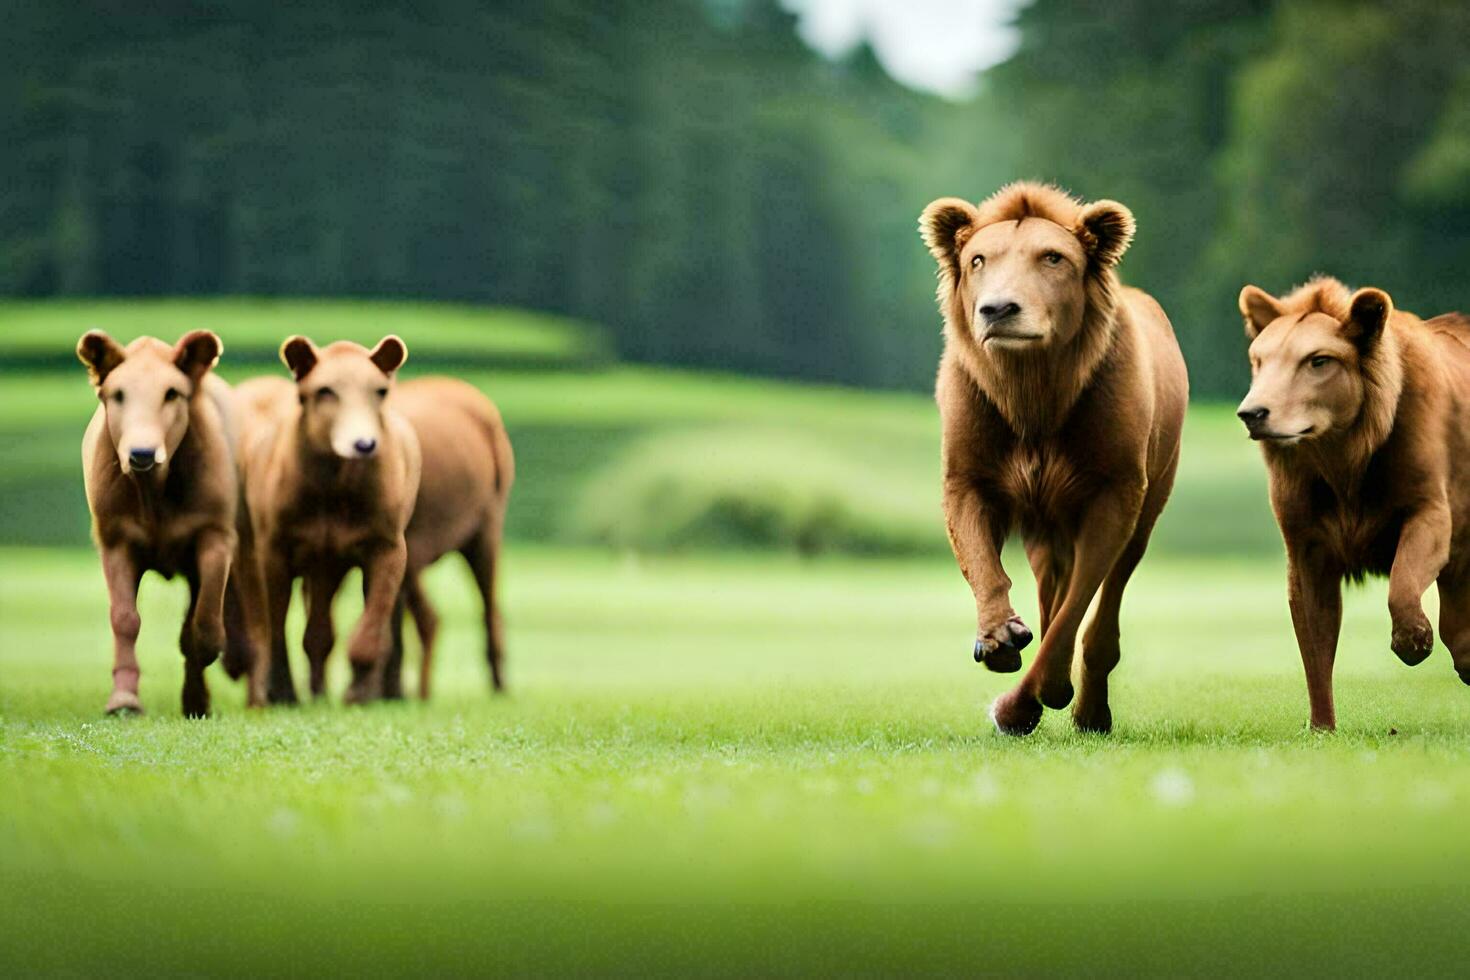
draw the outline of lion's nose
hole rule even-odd
[[[1243,408],[1237,411],[1237,416],[1248,426],[1254,426],[1258,425],[1266,419],[1270,414],[1268,408]]]
[[[1006,319],[1016,315],[1020,312],[1021,308],[1015,301],[1004,300],[979,306],[979,312],[989,326]]]

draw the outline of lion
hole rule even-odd
[[[1082,731],[1111,731],[1107,678],[1120,659],[1119,611],[1124,588],[1141,558],[1173,484],[1188,393],[1186,367],[1169,320],[1150,295],[1120,285],[1116,269],[1135,232],[1130,210],[1114,201],[1082,202],[1054,186],[1025,182],[1007,185],[978,206],[952,197],[931,202],[920,218],[921,236],[938,264],[938,297],[946,339],[935,391],[942,423],[943,504],[951,546],[976,599],[978,625],[973,657],[995,672],[1016,672],[1032,633],[1012,607],[1000,549],[1011,532],[1020,530],[1038,587],[1040,645],[1035,661],[1020,683],[993,703],[990,716],[1000,733],[1023,735],[1035,730],[1045,707],[1064,708],[1073,700],[1072,663],[1076,636],[1087,609],[1100,589],[1099,605],[1084,637],[1074,723]]]
[[[1470,318],[1456,312],[1426,320],[1395,308],[1390,295],[1377,287],[1351,291],[1335,278],[1318,277],[1279,299],[1250,284],[1243,288],[1238,301],[1248,340],[1253,382],[1237,413],[1262,449],[1269,476],[1269,494],[1287,551],[1289,605],[1306,675],[1312,728],[1335,729],[1332,672],[1341,621],[1341,582],[1371,575],[1389,576],[1390,649],[1407,665],[1417,665],[1431,653],[1435,635],[1421,604],[1424,593],[1437,581],[1440,599],[1440,630],[1461,680],[1470,685]]]

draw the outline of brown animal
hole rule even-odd
[[[1013,610],[1000,548],[1011,531],[1020,529],[1037,583],[1041,616],[1039,653],[1021,683],[993,704],[990,716],[1001,733],[1024,735],[1036,728],[1045,707],[1063,708],[1073,699],[1072,664],[1076,633],[1098,589],[1099,605],[1082,642],[1081,688],[1072,717],[1080,730],[1110,731],[1107,677],[1119,660],[1119,610],[1124,587],[1142,555],[1173,483],[1187,398],[1186,369],[1168,318],[1148,294],[1120,287],[1115,268],[1134,235],[1134,219],[1126,207],[1107,200],[1086,205],[1052,186],[1017,182],[976,206],[951,197],[930,203],[920,218],[921,235],[938,264],[938,299],[947,338],[935,390],[942,421],[943,502],[951,545],[976,599],[978,622],[974,658],[996,672],[1016,671],[1032,634]]]
[[[1426,321],[1394,307],[1388,294],[1372,287],[1351,292],[1337,280],[1323,276],[1278,299],[1251,285],[1238,298],[1250,347],[1253,383],[1237,414],[1261,446],[1269,474],[1270,497],[1287,549],[1289,605],[1307,679],[1312,727],[1335,728],[1332,673],[1341,620],[1341,580],[1388,575],[1392,651],[1409,666],[1420,663],[1432,652],[1434,633],[1420,601],[1432,582],[1439,583],[1440,629],[1461,679],[1470,685],[1470,317],[1449,313]]]
[[[514,475],[514,459],[509,439],[495,405],[473,386],[451,378],[433,377],[404,382],[393,391],[388,405],[410,422],[417,436],[422,452],[422,476],[412,519],[406,531],[408,558],[402,599],[394,612],[393,649],[384,677],[384,697],[401,698],[402,624],[404,607],[412,614],[422,648],[419,694],[424,700],[430,696],[432,660],[438,617],[421,588],[420,572],[450,551],[458,551],[468,563],[482,597],[488,662],[494,691],[503,690],[504,633],[496,598],[496,573],[505,512]],[[307,626],[303,643],[312,666],[312,693],[320,695],[325,661],[335,642],[330,606],[341,580],[325,576],[309,581]]]
[[[124,347],[103,332],[93,330],[81,337],[77,349],[101,403],[85,432],[82,452],[86,493],[108,592],[114,645],[113,690],[105,708],[109,714],[141,712],[136,644],[141,622],[135,599],[142,573],[152,570],[168,578],[182,573],[190,586],[190,605],[178,640],[185,662],[182,711],[193,718],[208,715],[210,701],[203,670],[218,657],[225,644],[224,600],[236,545],[237,483],[228,410],[229,387],[210,372],[223,349],[218,336],[205,330],[191,331],[174,346],[145,336]]]
[[[285,623],[294,578],[340,577],[352,566],[363,570],[365,606],[347,650],[355,675],[346,700],[360,703],[378,697],[391,645],[390,628],[407,561],[405,536],[419,484],[420,452],[412,427],[386,404],[397,371],[408,354],[398,337],[386,336],[372,351],[352,342],[339,342],[320,348],[299,335],[284,342],[280,353],[297,383],[273,378],[252,379],[237,387],[236,396],[244,421],[240,451],[252,532],[241,545],[242,565],[248,559],[258,578],[251,592],[264,600],[252,604],[252,618],[267,623],[264,631],[257,629],[249,698],[253,704],[296,701],[286,656]]]

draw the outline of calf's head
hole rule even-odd
[[[939,266],[939,300],[948,320],[985,352],[1040,350],[1069,343],[1082,329],[1089,306],[1112,286],[1113,268],[1131,243],[1135,225],[1131,211],[1112,200],[1084,204],[1052,186],[1022,183],[1008,186],[978,206],[953,197],[933,201],[920,216],[920,234]]]
[[[1380,289],[1364,288],[1352,294],[1344,309],[1285,302],[1249,284],[1240,293],[1239,306],[1248,339],[1253,384],[1237,411],[1253,439],[1281,446],[1291,446],[1349,428],[1360,418],[1367,391],[1365,365],[1376,353],[1393,307],[1390,297]]]
[[[223,347],[217,335],[204,329],[188,332],[174,347],[152,337],[141,337],[125,347],[100,330],[86,332],[77,345],[77,356],[85,365],[105,413],[107,429],[117,453],[119,464],[124,473],[140,473],[164,466],[174,456],[187,431],[190,419],[189,403],[199,390],[203,377],[217,361]]]
[[[281,346],[281,357],[297,381],[302,413],[300,422],[308,446],[317,453],[348,459],[373,457],[383,442],[384,405],[397,371],[407,358],[406,346],[397,336],[388,335],[371,350],[353,342],[339,341],[318,349],[307,337],[293,336]]]

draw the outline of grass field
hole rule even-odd
[[[241,690],[211,668],[217,715],[201,723],[178,717],[180,585],[146,579],[142,596],[145,718],[104,719],[110,651],[105,595],[87,534],[76,447],[94,403],[79,367],[38,372],[53,335],[72,343],[93,315],[122,334],[149,321],[127,305],[29,308],[26,336],[0,348],[0,602],[0,975],[129,973],[646,973],[730,975],[956,972],[1172,975],[1462,973],[1470,950],[1463,910],[1470,895],[1470,697],[1442,650],[1412,672],[1391,656],[1382,582],[1349,594],[1338,667],[1339,732],[1309,734],[1303,681],[1284,599],[1284,571],[1259,459],[1224,405],[1192,408],[1177,489],[1124,606],[1124,661],[1114,679],[1115,734],[1083,738],[1057,713],[1026,741],[993,736],[984,709],[1010,682],[972,664],[973,604],[944,543],[938,503],[936,410],[925,395],[853,391],[585,361],[567,354],[555,370],[489,365],[522,340],[479,336],[517,314],[323,302],[317,339],[389,323],[421,351],[453,355],[469,317],[480,351],[457,369],[497,399],[517,449],[505,578],[511,696],[491,700],[468,576],[448,562],[428,582],[445,617],[434,701],[348,710],[338,702],[248,713]],[[300,305],[213,304],[247,351],[293,331]],[[1022,557],[1009,556],[1018,609],[1034,621],[1034,600]],[[822,533],[815,558],[792,553],[813,527]],[[338,608],[339,627],[357,615],[351,587]],[[273,367],[224,363],[228,379]]]
[[[967,590],[947,562],[760,557],[620,559],[603,553],[516,546],[507,557],[513,695],[489,699],[470,594],[459,568],[439,568],[431,584],[448,617],[436,703],[347,710],[334,703],[253,715],[214,667],[217,718],[198,724],[177,718],[178,656],[171,643],[184,596],[159,582],[144,592],[144,719],[106,720],[99,713],[108,688],[106,610],[93,557],[79,550],[0,553],[0,922],[0,968],[12,975],[35,972],[686,972],[722,974],[955,971],[1192,974],[1257,971],[1365,974],[1460,971],[1470,948],[1465,926],[1470,698],[1442,651],[1411,672],[1389,654],[1381,588],[1351,593],[1339,663],[1340,732],[1324,737],[1305,732],[1305,700],[1275,561],[1146,561],[1124,613],[1125,656],[1114,691],[1118,730],[1109,739],[1074,735],[1061,714],[1024,742],[990,735],[982,710],[1007,681],[972,664]]]

